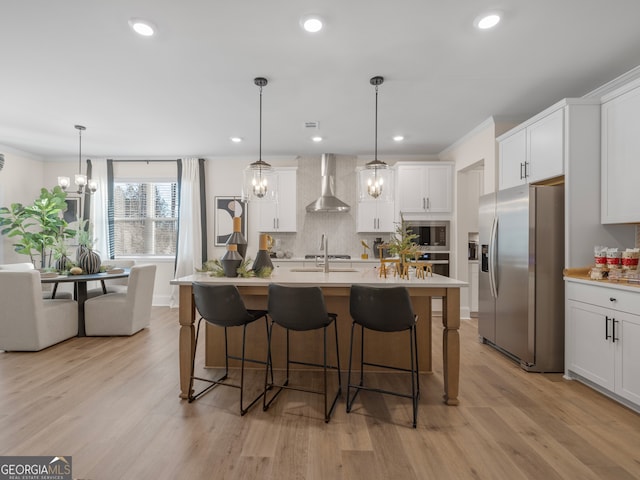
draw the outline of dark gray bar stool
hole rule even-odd
[[[190,393],[189,399],[190,403],[218,385],[224,385],[240,389],[240,412],[243,416],[265,393],[261,393],[245,408],[243,400],[245,362],[267,365],[267,360],[258,360],[245,358],[246,329],[249,324],[261,318],[265,318],[265,327],[268,335],[267,310],[247,310],[236,286],[193,282],[193,290],[195,305],[201,316],[198,322],[191,368]],[[217,381],[195,376],[194,371],[195,357],[201,323],[203,319],[210,324],[224,328],[225,342],[225,372]],[[228,350],[227,328],[243,326],[242,347],[241,357],[229,355]],[[223,382],[228,378],[229,368],[229,359],[241,360],[240,383]],[[210,383],[206,388],[194,395],[192,390],[194,379]]]
[[[269,328],[269,346],[268,363],[272,369],[271,342],[273,325],[277,324],[286,329],[286,377],[283,383],[279,384],[270,383],[267,378],[268,370],[265,375],[265,393],[263,401],[263,408],[265,412],[284,388],[289,389],[323,395],[324,399],[324,410],[325,422],[329,422],[331,414],[341,393],[341,381],[336,314],[327,312],[323,295],[320,287],[296,287],[271,284],[268,291],[268,307],[271,320]],[[314,330],[324,328],[323,355],[323,364],[311,363],[291,360],[290,355],[289,332]],[[323,367],[323,390],[314,390],[302,387],[289,385],[290,364]],[[335,332],[336,366],[328,365],[327,358],[327,327],[333,323]],[[338,385],[337,392],[330,407],[328,403],[327,373],[329,369],[336,369],[338,374]],[[272,387],[279,388],[268,402],[266,391]]]
[[[347,386],[347,412],[350,412],[354,401],[360,390],[367,390],[385,394],[389,394],[412,399],[413,409],[413,428],[417,426],[417,409],[420,390],[419,385],[419,374],[416,329],[417,316],[413,312],[412,306],[408,290],[404,287],[377,287],[361,285],[352,285],[350,295],[350,314],[353,319],[350,344],[348,379]],[[409,331],[411,363],[411,369],[365,362],[364,356],[365,329],[383,332],[397,332],[405,330]],[[372,366],[411,373],[411,394],[397,392],[368,387],[364,385],[364,365]],[[360,382],[356,385],[351,383],[352,362],[354,331],[356,324],[360,325],[361,335],[360,368]],[[353,387],[356,391],[352,398],[350,391]]]

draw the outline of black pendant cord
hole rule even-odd
[[[374,160],[377,161],[378,141],[377,137],[378,131],[378,85],[376,85],[375,88],[375,141]]]
[[[262,92],[263,88],[260,84],[259,91],[259,161],[261,164],[262,160],[261,155],[262,131]],[[259,170],[260,180],[261,178],[261,167],[262,169],[261,165]]]

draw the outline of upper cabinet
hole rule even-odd
[[[411,214],[432,213],[451,213],[453,206],[453,164],[441,162],[428,162],[430,163],[397,164],[397,210],[402,214],[407,213]]]
[[[297,200],[296,183],[296,167],[290,168],[283,167],[274,169],[275,172],[271,181],[277,186],[277,193],[275,198],[265,198],[254,202],[257,204],[258,222],[258,230],[261,232],[296,232],[297,228],[296,213]]]
[[[640,136],[638,130],[640,123],[640,85],[636,81],[635,88],[625,89],[624,93],[613,95],[611,99],[605,98],[602,107],[602,142],[601,175],[602,186],[601,191],[601,221],[606,224],[613,223],[640,223],[640,189],[637,182],[640,177]]]
[[[364,169],[358,171],[358,199],[356,215],[356,231],[359,233],[385,233],[395,231],[394,219],[395,211],[395,203],[393,198],[387,195],[383,184],[383,194],[376,198],[370,197],[367,193],[367,181],[369,177],[369,171]],[[389,176],[392,178],[393,171],[391,171]]]
[[[520,126],[499,138],[499,152],[500,164],[499,189],[504,189],[527,183],[533,183],[564,175],[564,107],[560,107],[525,126]]]

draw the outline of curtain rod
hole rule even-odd
[[[140,159],[130,160],[122,160],[106,159],[115,162],[142,162],[146,163],[155,162],[175,162],[179,160],[181,159],[175,159],[155,160],[151,159],[147,160]]]

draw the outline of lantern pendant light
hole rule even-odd
[[[386,196],[391,195],[390,186],[390,182],[385,182],[385,177],[389,177],[386,171],[388,168],[388,164],[379,160],[377,156],[378,148],[378,88],[384,81],[383,76],[375,76],[370,79],[370,84],[375,86],[375,141],[374,160],[366,164],[365,166],[368,173],[366,181],[366,191],[369,196],[376,199],[382,195],[384,188]]]
[[[253,83],[259,87],[259,159],[249,165],[245,171],[245,179],[243,185],[243,192],[242,196],[243,200],[260,199],[264,198],[268,193],[271,198],[275,196],[274,185],[269,185],[269,178],[272,172],[272,166],[261,159],[262,132],[262,92],[263,88],[268,82],[266,78],[262,77],[256,77]]]

